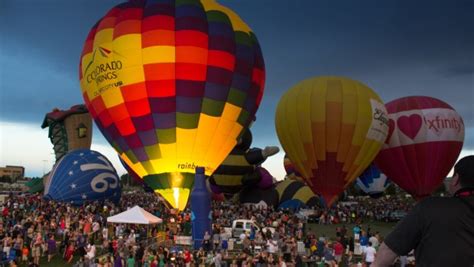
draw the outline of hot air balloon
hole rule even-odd
[[[386,138],[388,130],[388,121],[384,104],[377,94],[368,87],[357,81],[339,77],[319,77],[306,80],[299,83],[285,93],[278,104],[276,115],[276,128],[279,139],[284,149],[291,161],[313,191],[324,198],[325,203],[329,206],[336,200],[338,195],[343,192],[344,188],[351,184],[374,159]]]
[[[239,140],[238,144],[233,149],[209,179],[209,183],[212,185],[212,189],[217,187],[217,192],[223,193],[229,198],[240,191],[245,186],[253,186],[261,182],[268,185],[268,176],[266,170],[259,169],[258,165],[260,165],[270,156],[274,155],[279,151],[278,147],[267,146],[263,149],[257,148],[250,148],[252,141],[252,135],[250,130],[246,129]],[[270,178],[270,185],[272,184],[272,180]]]
[[[77,149],[90,149],[92,138],[92,119],[87,108],[83,105],[76,105],[67,110],[60,110],[56,108],[51,112],[47,113],[41,126],[43,128],[49,128],[48,136],[50,139],[55,153],[56,161],[57,161],[67,153],[70,151]]]
[[[452,168],[462,149],[464,137],[464,123],[459,114],[448,104],[435,98],[424,96],[412,96],[394,100],[386,104],[389,120],[389,133],[385,143],[376,160],[376,165],[398,185],[416,198],[420,199],[429,195],[439,186]]]
[[[275,188],[278,193],[279,197],[279,203],[278,208],[285,209],[287,208],[296,209],[303,207],[311,207],[320,206],[321,203],[319,197],[313,193],[311,189],[302,182],[293,180],[288,178],[275,185]]]
[[[161,1],[143,0],[123,3],[111,9],[91,30],[85,42],[80,63],[80,81],[84,100],[99,129],[125,162],[151,187],[160,194],[175,208],[184,209],[194,180],[194,173],[197,166],[205,167],[205,175],[210,176],[236,144],[240,134],[249,124],[254,117],[262,98],[265,78],[264,62],[257,38],[247,25],[231,10],[210,0],[196,1]]]
[[[238,195],[240,203],[244,205],[256,206],[263,207],[271,207],[276,208],[278,205],[278,193],[273,186],[266,189],[262,189],[255,187],[246,187],[241,190]]]
[[[304,180],[302,177],[295,168],[293,164],[286,154],[285,153],[284,160],[284,168],[286,172],[286,178],[293,180],[302,181],[304,182]]]
[[[372,163],[357,179],[356,182],[357,186],[365,193],[372,197],[372,198],[376,198],[380,197],[390,184],[388,179],[386,175],[384,174]]]
[[[62,202],[66,202],[75,205],[81,205],[87,201],[99,201],[110,200],[116,202],[120,200],[121,192],[120,181],[115,169],[107,158],[98,152],[87,149],[78,149],[68,153],[57,162],[50,174],[50,178],[45,186],[44,198]]]

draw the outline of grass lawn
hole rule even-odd
[[[62,255],[58,254],[56,254],[48,264],[47,260],[47,256],[43,257],[41,257],[40,261],[40,265],[41,267],[46,266],[46,267],[65,266],[73,266],[73,264],[77,262],[79,258],[78,256],[75,256],[69,265],[62,257]],[[24,267],[22,266],[27,266],[27,263],[23,263],[19,262],[20,263],[19,266]]]
[[[77,257],[75,257],[71,263],[72,264],[69,264],[65,261],[63,260],[61,255],[55,255],[49,264],[48,262],[47,264],[47,258],[46,256],[41,258],[40,261],[40,266],[52,266],[50,267],[57,266],[71,266],[77,261]],[[20,263],[19,266],[27,266],[27,263],[23,263],[19,262]]]
[[[325,237],[329,237],[330,239],[335,240],[336,234],[336,227],[342,226],[342,224],[323,225],[315,224],[308,224],[307,229],[308,233],[312,233],[319,237],[324,235]],[[396,223],[372,222],[364,222],[361,226],[363,230],[367,230],[367,228],[370,224],[371,233],[379,232],[382,237],[386,237],[393,229]],[[348,235],[352,235],[352,230],[355,224],[346,224],[347,231]]]

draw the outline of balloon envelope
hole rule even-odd
[[[311,189],[302,182],[290,179],[286,179],[275,185],[276,192],[277,190],[279,197],[279,208],[291,208],[296,209],[304,206],[309,207],[321,206],[321,203],[319,197],[313,193]]]
[[[365,193],[375,198],[380,197],[390,184],[388,179],[386,175],[382,173],[375,165],[376,164],[372,164],[357,178],[356,183],[361,190]]]
[[[299,172],[298,174],[298,172],[293,164],[289,158],[287,154],[285,154],[284,159],[284,168],[286,172],[286,177],[290,179],[300,181],[304,181],[304,180]]]
[[[255,187],[247,187],[242,189],[239,194],[239,200],[241,204],[247,204],[262,205],[266,207],[271,207],[276,208],[278,204],[278,194],[274,187],[271,187],[267,189],[262,189]]]
[[[303,176],[306,182],[314,192],[322,196],[329,206],[336,200],[338,195],[343,192],[344,188],[351,184],[373,160],[387,137],[388,125],[385,106],[382,101],[376,93],[362,83],[345,78],[337,77],[319,77],[306,80],[299,83],[285,93],[278,104],[276,116],[276,128],[279,139],[285,151],[298,172]]]
[[[108,159],[98,152],[87,149],[78,149],[68,153],[57,162],[50,174],[50,178],[46,185],[44,194],[45,198],[57,201],[71,203],[75,205],[81,205],[86,201],[100,201],[109,200],[117,202],[120,198],[121,194],[121,190],[119,178],[114,168]]]
[[[249,151],[252,141],[252,135],[250,129],[245,129],[238,143],[210,177],[209,180],[213,188],[218,188],[218,190],[213,192],[219,192],[223,193],[228,197],[232,197],[232,195],[236,194],[242,189],[243,185],[246,180],[257,183],[261,177],[256,172],[256,164],[249,162],[249,154],[254,154]]]
[[[160,194],[175,208],[184,209],[194,180],[194,173],[197,166],[205,167],[205,175],[210,176],[236,144],[239,135],[249,124],[253,118],[262,98],[265,74],[263,57],[256,37],[249,27],[232,11],[212,1],[162,1],[142,0],[123,3],[111,9],[91,30],[85,42],[81,56],[79,76],[84,100],[99,129],[125,162],[151,187]]]
[[[462,148],[464,137],[464,123],[459,114],[448,104],[435,98],[423,96],[412,96],[394,100],[386,104],[390,128],[388,137],[376,160],[377,165],[383,173],[387,174],[395,183],[418,199],[428,196],[440,185],[453,166]]]

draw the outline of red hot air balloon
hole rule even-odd
[[[399,186],[418,199],[428,196],[440,185],[453,166],[462,148],[464,137],[464,123],[459,114],[448,104],[435,98],[423,96],[412,96],[393,100],[385,105],[389,114],[389,132],[386,142],[376,158],[376,165]]]

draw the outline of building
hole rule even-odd
[[[17,179],[22,179],[24,178],[25,168],[22,166],[14,166],[8,165],[5,167],[0,167],[0,177],[9,177],[11,178],[11,182],[16,182]]]

